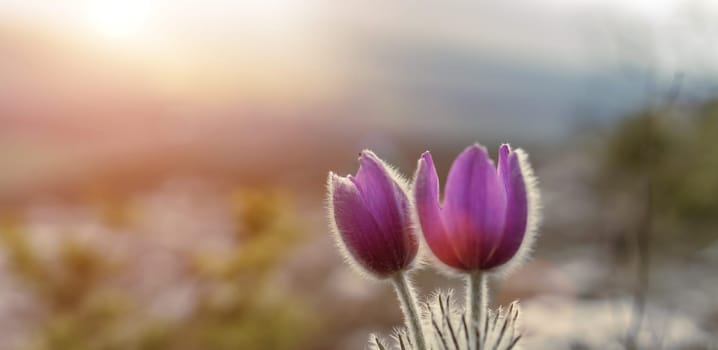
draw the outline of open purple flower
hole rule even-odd
[[[438,176],[429,152],[425,152],[419,161],[414,183],[414,196],[419,222],[428,246],[438,259],[451,268],[466,272],[491,269],[501,266],[528,249],[533,239],[533,234],[537,225],[537,214],[538,201],[537,194],[530,189],[534,181],[531,168],[521,150],[511,151],[509,145],[503,144],[499,151],[498,169],[489,157],[484,147],[476,144],[465,149],[455,160],[449,172],[444,194],[443,205],[440,201]]]
[[[404,182],[382,161],[371,151],[366,150],[362,152],[359,158],[360,166],[356,176],[341,177],[330,172],[328,181],[330,222],[335,231],[338,243],[347,257],[372,275],[379,278],[387,278],[408,268],[416,257],[418,248],[418,241],[411,224],[411,211]]]

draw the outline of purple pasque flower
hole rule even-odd
[[[342,177],[330,172],[328,181],[329,203],[329,220],[339,244],[349,261],[353,261],[365,271],[378,278],[387,278],[410,267],[417,254],[418,248],[418,240],[411,222],[411,211],[405,182],[387,165],[372,152],[365,149],[360,155],[359,160],[360,166],[356,176]]]
[[[419,160],[414,182],[414,197],[419,223],[428,246],[435,256],[448,267],[462,271],[489,270],[502,265],[527,250],[532,242],[537,223],[538,196],[532,188],[534,182],[532,170],[522,150],[512,151],[507,144],[500,146],[498,168],[494,164],[483,145],[474,144],[463,151],[455,160],[449,172],[444,193],[444,201],[440,202],[438,177],[430,152],[425,152]]]

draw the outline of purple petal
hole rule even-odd
[[[418,247],[418,243],[411,231],[409,202],[405,192],[396,182],[389,172],[385,165],[372,151],[364,150],[359,159],[360,167],[355,178],[351,178],[358,188],[366,206],[384,235],[384,239],[398,252],[415,251],[407,256],[407,264],[412,260]]]
[[[419,221],[427,244],[436,257],[445,264],[451,267],[459,269],[466,268],[458,258],[452,242],[447,235],[443,224],[439,199],[439,183],[437,173],[431,156],[429,152],[425,152],[420,159],[418,163],[418,167],[414,182],[414,197]]]
[[[372,214],[365,205],[365,202],[355,184],[348,179],[332,174],[331,182],[333,217],[343,244],[354,260],[368,270],[380,276],[388,275],[398,270],[397,253],[386,240],[384,234],[379,227]]]
[[[397,191],[397,186],[382,162],[373,152],[365,150],[361,154],[359,159],[360,167],[356,175],[352,180],[356,185],[365,201],[366,206],[372,214],[383,231],[388,232],[400,232],[403,228],[404,214],[401,207],[406,205],[407,200],[403,191]]]
[[[458,251],[459,258],[466,265],[472,268],[479,268],[490,252],[497,244],[503,232],[506,212],[506,192],[501,184],[496,170],[484,147],[475,144],[469,147],[458,156],[451,167],[447,180],[443,216],[445,226]]]
[[[528,218],[528,200],[525,183],[517,153],[511,152],[508,145],[503,145],[500,150],[499,155],[499,165],[498,170],[507,195],[507,206],[504,230],[501,240],[495,250],[488,258],[486,262],[486,268],[498,266],[505,263],[515,255],[523,241],[526,230]]]

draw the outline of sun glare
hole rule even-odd
[[[148,1],[134,0],[123,1],[115,0],[95,0],[93,1],[88,1],[86,11],[87,18],[93,30],[102,36],[111,39],[126,39],[140,35],[142,31],[148,24],[150,15],[150,7]]]

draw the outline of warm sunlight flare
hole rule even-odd
[[[143,29],[147,26],[150,16],[150,9],[149,2],[136,0],[125,1],[113,0],[96,0],[87,2],[86,11],[87,18],[90,24],[95,31],[102,36],[109,39],[126,39],[140,35]]]
[[[251,0],[242,2],[237,5],[237,16],[247,23],[251,25],[255,28],[269,28],[293,24],[297,17],[300,13],[301,5],[293,0]]]

